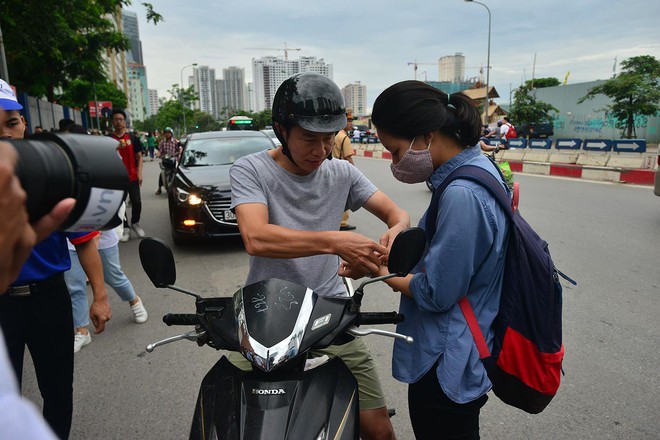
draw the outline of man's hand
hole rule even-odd
[[[383,246],[368,238],[360,234],[351,232],[339,232],[335,243],[336,253],[343,260],[342,264],[344,269],[340,267],[340,271],[339,275],[354,278],[359,278],[363,276],[377,272],[382,261],[387,255],[389,251],[387,247]]]
[[[111,319],[112,313],[107,297],[100,299],[95,298],[90,308],[90,318],[92,322],[95,327],[95,334],[99,334],[105,330],[105,323]]]

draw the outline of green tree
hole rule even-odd
[[[514,99],[510,115],[512,119],[516,124],[543,123],[550,122],[552,118],[551,112],[558,112],[560,111],[550,104],[536,99],[534,91],[531,86],[531,81],[515,90],[514,95]]]
[[[551,87],[560,85],[559,79],[552,77],[545,77],[541,78],[536,78],[532,80],[528,80],[525,84],[531,87],[536,88],[540,88]]]
[[[52,101],[55,97],[55,90],[60,87],[66,89],[73,80],[80,79],[91,82],[100,82],[105,79],[104,66],[104,56],[106,50],[125,51],[130,47],[128,39],[113,27],[112,15],[119,13],[121,6],[130,5],[130,0],[41,0],[37,1],[18,2],[4,1],[0,10],[0,20],[11,82],[19,89],[35,96],[45,96]],[[142,3],[147,9],[147,18],[155,24],[163,19],[149,3]]]
[[[660,63],[654,56],[644,55],[627,59],[621,63],[622,72],[611,79],[591,89],[584,97],[580,98],[579,103],[592,99],[597,95],[602,94],[611,98],[613,103],[602,109],[613,115],[616,120],[616,127],[622,130],[622,137],[629,138],[636,138],[635,115],[654,116],[660,111]]]

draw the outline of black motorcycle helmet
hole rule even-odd
[[[275,134],[282,144],[284,154],[295,164],[291,156],[286,140],[281,132],[282,128],[288,131],[295,126],[317,133],[336,133],[347,125],[347,119],[343,96],[338,86],[330,79],[322,75],[314,73],[300,73],[290,77],[281,84],[277,91],[273,100],[272,113],[272,118]]]

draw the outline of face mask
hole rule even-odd
[[[423,182],[428,179],[434,170],[431,155],[429,150],[432,143],[429,142],[426,150],[411,150],[415,139],[414,137],[408,149],[400,160],[396,165],[390,164],[391,170],[394,177],[398,180],[404,183],[416,183]]]

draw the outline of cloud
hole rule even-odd
[[[406,0],[364,0],[358,3],[317,2],[305,0],[234,2],[161,0],[154,5],[167,21],[156,26],[146,23],[142,7],[137,3],[132,7],[138,14],[149,87],[158,89],[161,97],[172,84],[180,82],[181,67],[195,62],[215,68],[217,77],[228,66],[245,67],[247,80],[251,82],[251,59],[268,55],[282,55],[283,51],[246,49],[251,48],[284,48],[284,44],[304,50],[289,53],[289,57],[316,56],[334,65],[334,79],[341,86],[358,80],[367,85],[369,103],[373,102],[380,91],[395,82],[413,77],[413,69],[407,62],[434,63],[442,56],[461,52],[466,56],[467,76],[479,75],[479,67],[487,64],[488,13],[482,5],[462,1]],[[639,0],[635,2],[606,2],[591,0],[556,0],[552,2],[531,2],[523,0],[483,0],[492,13],[491,27],[490,80],[502,94],[531,77],[553,76],[562,80],[569,70],[571,83],[611,77],[615,56],[620,61],[632,56],[649,54],[660,58],[660,3],[656,0]],[[425,72],[428,80],[438,80],[437,65],[419,65],[418,76]]]

